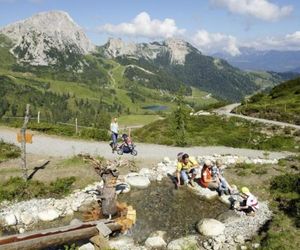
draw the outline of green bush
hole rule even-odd
[[[0,184],[0,202],[4,200],[8,200],[10,201],[15,200],[19,201],[22,200],[26,200],[34,198],[39,198],[52,197],[59,198],[70,193],[72,185],[76,179],[75,177],[59,178],[55,181],[47,185],[39,181],[33,180],[26,181],[20,177],[11,177],[10,179]]]
[[[19,157],[21,152],[19,147],[15,146],[14,144],[6,143],[2,140],[0,140],[0,162],[10,159],[17,158]]]
[[[74,183],[76,179],[73,175],[72,177],[64,178],[57,178],[57,180],[53,182],[51,182],[49,188],[48,192],[52,195],[58,196],[63,195],[64,195],[68,194],[73,183]]]
[[[295,192],[300,194],[300,174],[287,174],[289,173],[282,175],[274,177],[271,182],[271,190],[275,190],[279,192],[284,193]]]

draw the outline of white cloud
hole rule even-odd
[[[245,44],[248,47],[252,47],[261,50],[268,50],[272,49],[277,50],[300,50],[300,31],[296,31],[296,32],[289,34],[284,35],[286,36],[276,37],[268,37],[261,39],[256,40],[256,41]]]
[[[186,31],[183,29],[179,29],[176,25],[176,23],[174,19],[167,18],[161,21],[157,19],[151,19],[150,15],[146,12],[142,12],[136,16],[131,22],[127,23],[121,23],[116,25],[110,24],[106,24],[98,28],[98,31],[108,33],[114,35],[121,35],[137,37],[152,38],[150,39],[157,38],[168,38],[181,35]]]
[[[237,41],[235,37],[228,35],[220,33],[209,33],[208,31],[204,30],[199,30],[192,39],[193,42],[202,52],[207,53],[211,53],[220,51],[224,51],[228,53],[233,56],[239,55],[240,53],[239,49],[237,45]]]
[[[215,6],[220,7],[227,8],[230,12],[253,17],[267,21],[275,21],[286,16],[290,15],[293,10],[293,7],[289,5],[283,6],[281,7],[277,5],[266,0],[210,0]]]

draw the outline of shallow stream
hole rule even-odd
[[[167,232],[167,240],[175,239],[177,238],[196,233],[196,229],[195,226],[198,221],[204,218],[215,218],[224,212],[228,211],[228,207],[216,199],[208,201],[201,198],[186,187],[182,186],[178,190],[174,190],[174,186],[171,181],[164,181],[160,183],[152,182],[148,188],[144,189],[132,189],[129,193],[119,195],[118,200],[125,202],[129,205],[132,205],[135,210],[136,208],[137,220],[136,225],[132,228],[130,233],[134,240],[140,243],[147,239],[150,234],[155,231],[160,230]]]

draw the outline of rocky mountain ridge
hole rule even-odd
[[[66,55],[71,54],[87,54],[95,49],[95,47],[85,34],[83,29],[75,23],[68,13],[61,11],[51,11],[39,13],[29,18],[8,25],[0,29],[0,33],[5,35],[12,40],[14,45],[10,50],[13,55],[17,58],[19,62],[25,62],[34,65],[41,65],[45,66],[55,64],[57,61],[57,54],[62,53]]]

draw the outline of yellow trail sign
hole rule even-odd
[[[32,139],[33,135],[30,133],[26,132],[25,137],[25,141],[26,143],[30,143],[30,144],[32,143]],[[23,140],[24,142],[24,139],[21,133],[17,133],[17,140],[20,144]]]

